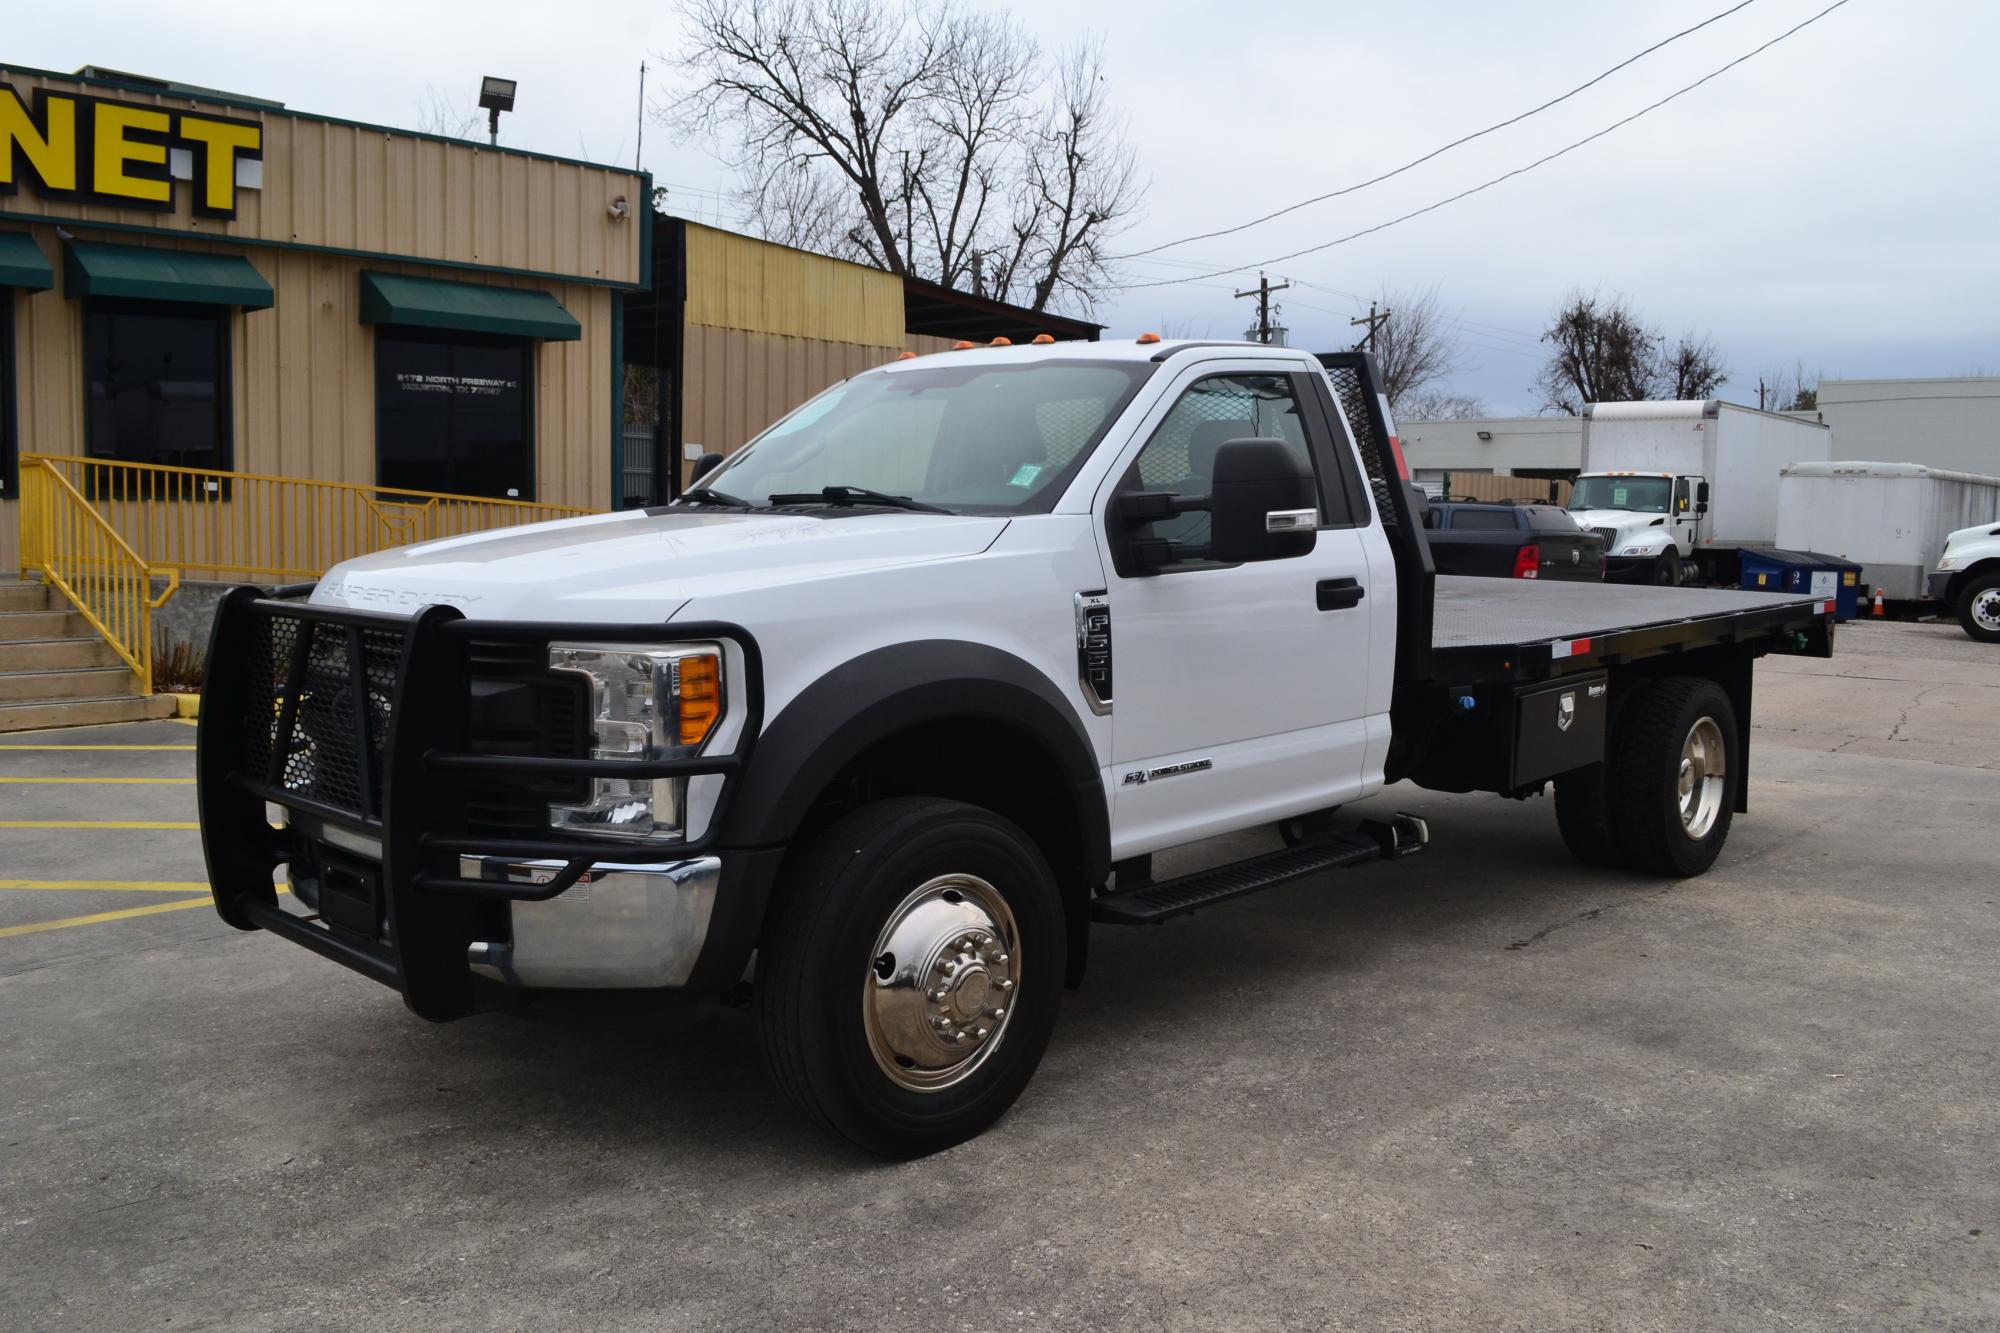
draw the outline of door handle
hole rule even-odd
[[[1365,597],[1365,591],[1354,577],[1320,580],[1316,586],[1317,609],[1323,612],[1353,608]]]

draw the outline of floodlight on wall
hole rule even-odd
[[[1492,431],[1481,429],[1476,432],[1477,438],[1483,442],[1491,442],[1493,438]]]
[[[487,75],[482,81],[478,105],[489,112],[489,143],[497,145],[497,136],[500,113],[514,110],[517,81]]]

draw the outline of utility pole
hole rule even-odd
[[[1758,389],[1758,404],[1759,410],[1766,410],[1766,396],[1767,392],[1766,385],[1764,378],[1760,375]]]
[[[1256,296],[1258,304],[1256,339],[1260,344],[1270,344],[1272,331],[1270,297],[1272,293],[1287,289],[1291,284],[1287,282],[1272,286],[1264,274],[1260,272],[1258,286],[1252,290],[1235,292],[1236,300]]]
[[[643,59],[639,69],[639,89],[637,123],[637,140],[635,148],[635,172],[643,172],[643,133],[645,106],[645,90],[647,70],[647,64]],[[642,217],[650,217],[651,201],[647,200],[645,204],[646,211],[641,213]]]
[[[1376,304],[1372,302],[1368,316],[1350,320],[1350,327],[1367,325],[1367,333],[1356,347],[1357,351],[1365,344],[1366,350],[1372,354],[1376,351],[1377,329],[1387,322],[1392,312],[1385,309],[1378,313]]]

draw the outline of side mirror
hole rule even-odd
[[[724,455],[719,452],[710,451],[703,454],[691,470],[689,485],[693,485],[718,467],[724,460]]]
[[[1210,500],[1212,559],[1229,563],[1291,558],[1311,553],[1317,540],[1318,502],[1311,466],[1284,441],[1275,439],[1239,439],[1224,443],[1216,451]]]
[[[1699,481],[1696,488],[1696,501],[1699,509],[1705,510],[1709,501],[1710,495],[1709,484],[1705,481]]]

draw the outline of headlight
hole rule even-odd
[[[720,647],[714,643],[663,646],[552,643],[549,648],[550,669],[581,674],[591,682],[591,758],[641,760],[685,758],[698,753],[722,717],[724,702]],[[550,827],[571,832],[673,841],[683,836],[688,779],[660,777],[621,778],[594,776],[586,803],[549,806]]]
[[[1950,570],[1956,567],[1958,563],[1958,557],[1947,554],[1940,559],[1937,566],[1938,571],[1945,571]]]
[[[1652,553],[1652,548],[1642,545],[1632,545],[1620,549],[1618,554],[1622,556],[1640,556]]]

